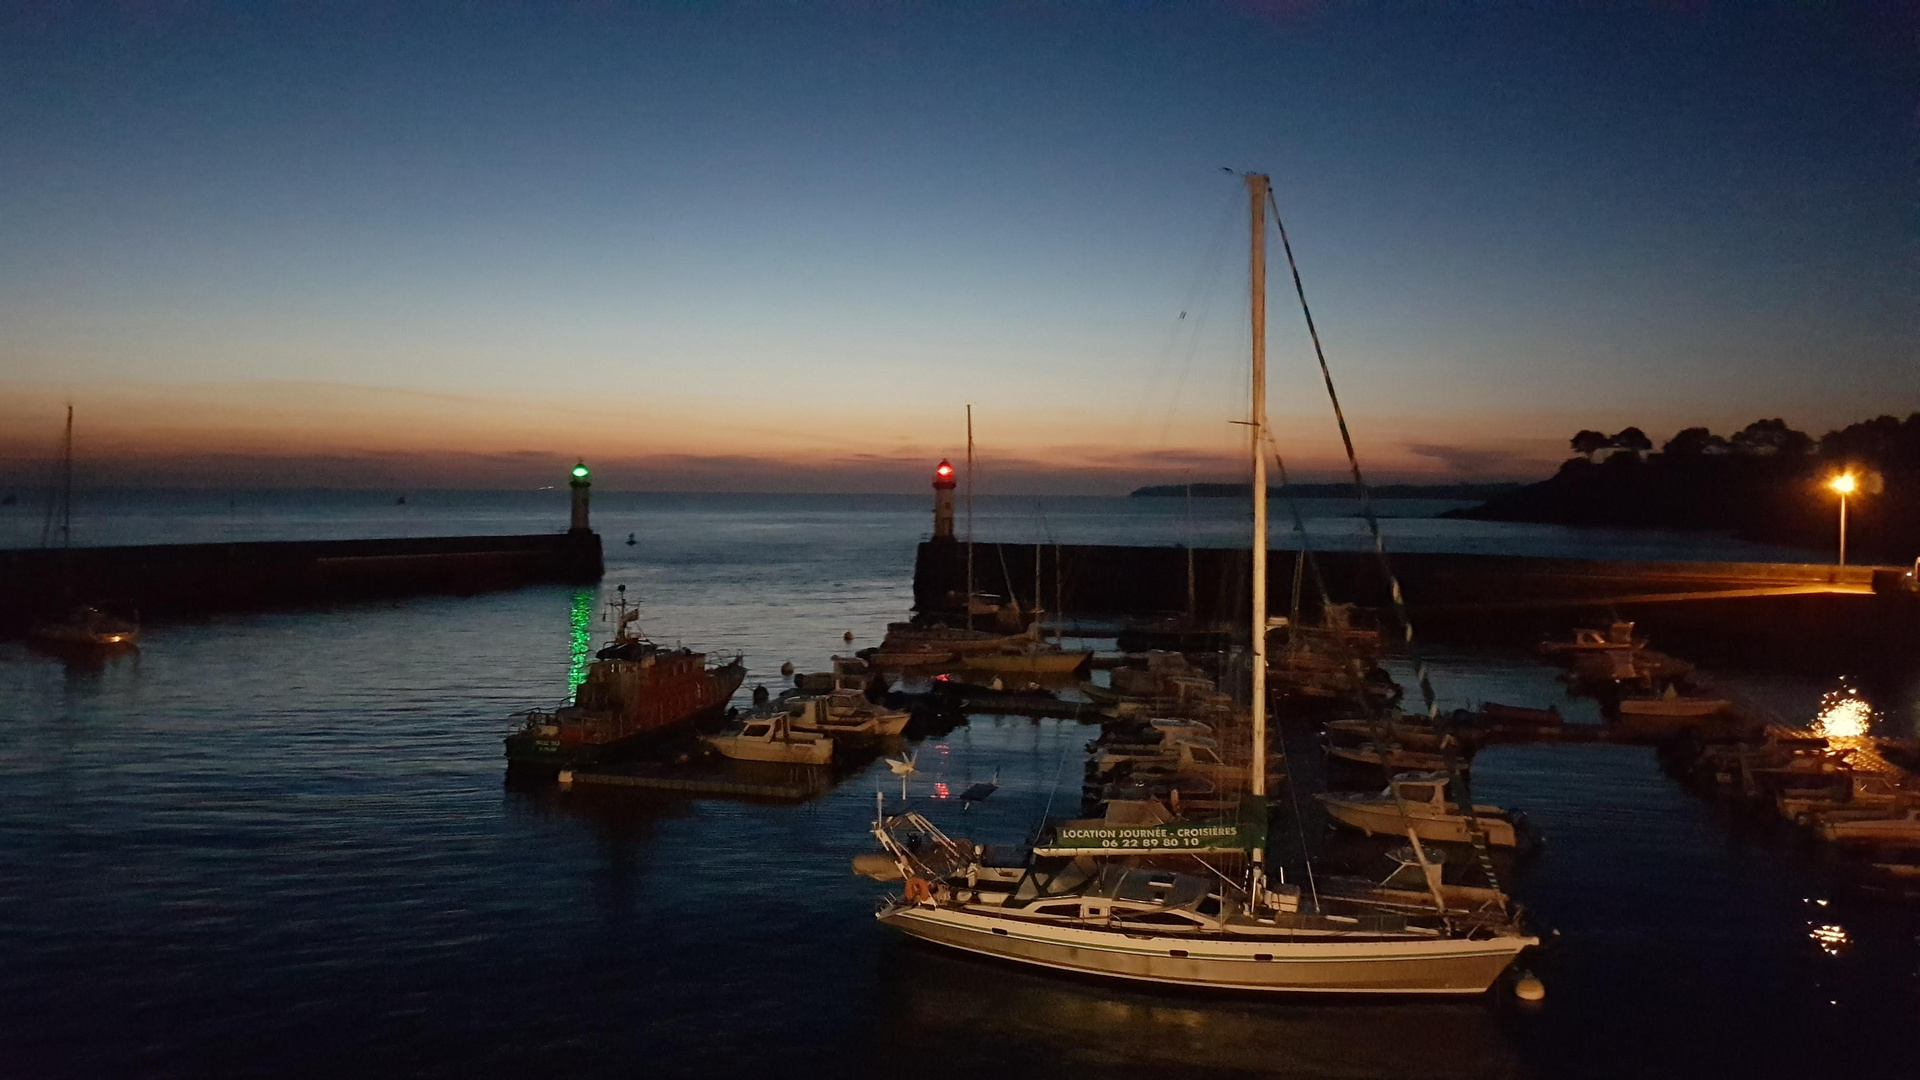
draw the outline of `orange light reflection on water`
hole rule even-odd
[[[1827,955],[1838,956],[1851,944],[1851,940],[1845,928],[1837,924],[1810,924],[1808,934],[1811,940]]]

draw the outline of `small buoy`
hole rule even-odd
[[[846,631],[843,635],[843,640],[847,643],[852,643],[854,640],[854,634],[850,631]]]
[[[557,775],[557,782],[562,788],[571,787],[574,781],[574,774],[572,770],[568,769],[561,769]]]
[[[787,661],[781,666],[780,670],[781,676],[791,677],[795,671],[795,667],[791,661]]]
[[[1519,975],[1514,985],[1514,993],[1521,1001],[1534,1002],[1544,1001],[1546,994],[1543,982],[1529,971],[1522,970]]]

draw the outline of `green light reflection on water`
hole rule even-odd
[[[581,589],[574,592],[571,600],[570,617],[570,662],[567,694],[569,701],[585,677],[592,655],[591,623],[595,597],[594,589]]]

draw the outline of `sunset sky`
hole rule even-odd
[[[613,489],[916,491],[939,456],[964,453],[964,404],[973,402],[984,470],[1004,490],[1109,492],[1178,477],[1226,478],[1239,467],[1246,345],[1244,194],[1222,167],[1270,172],[1362,456],[1380,478],[1532,478],[1554,467],[1574,429],[1641,424],[1657,441],[1694,422],[1725,430],[1774,414],[1815,433],[1875,414],[1920,409],[1915,228],[1915,29],[1908,5],[1459,5],[1244,3],[1169,12],[1156,5],[826,5],[22,3],[0,7],[0,476],[40,475],[72,402],[86,476],[101,484],[538,487],[578,455]],[[1275,243],[1270,331],[1275,435],[1302,476],[1334,475],[1338,441]]]

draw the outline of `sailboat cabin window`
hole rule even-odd
[[[1425,803],[1433,801],[1435,790],[1432,784],[1402,784],[1400,788],[1401,797],[1409,801]]]
[[[1077,916],[1080,912],[1080,904],[1076,901],[1072,903],[1055,903],[1037,906],[1033,909],[1037,914],[1046,915],[1056,915]]]
[[[1193,760],[1198,763],[1209,764],[1220,764],[1220,759],[1212,750],[1202,747],[1192,747]]]
[[[765,737],[771,729],[771,725],[763,723],[747,725],[742,732],[742,737],[756,738]]]

